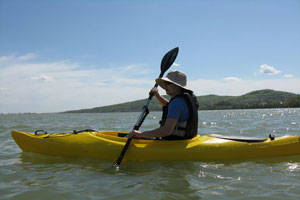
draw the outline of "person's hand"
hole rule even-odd
[[[154,95],[158,94],[158,88],[156,87],[154,87],[150,90],[149,95],[153,94]]]
[[[132,130],[128,135],[129,140],[130,139],[136,137],[134,136],[138,136],[142,133],[141,132],[136,130]]]

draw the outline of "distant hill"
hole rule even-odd
[[[300,107],[300,95],[292,93],[267,89],[263,90],[259,90],[255,91],[239,96],[225,96],[211,95],[199,96],[197,97],[199,104],[199,110],[209,110],[232,109],[244,109],[267,108],[279,108]],[[140,100],[118,104],[107,106],[93,108],[89,109],[74,110],[63,112],[66,113],[96,113],[119,112],[140,112],[145,103],[146,99]],[[161,111],[161,106],[159,102],[158,102],[154,97],[149,106],[149,111]]]
[[[200,105],[199,109],[202,110],[229,109],[244,109],[267,108],[277,108],[296,107],[300,107],[300,95],[295,94],[287,92],[276,91],[268,89],[263,90],[259,90],[255,91],[239,96],[225,96],[209,95],[197,97]]]

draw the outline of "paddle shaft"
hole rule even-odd
[[[140,115],[133,129],[134,130],[139,130],[139,129],[149,112],[148,107],[153,97],[153,93],[151,93],[148,98],[145,105],[144,106]],[[126,153],[129,146],[132,140],[132,138],[129,138],[126,143],[116,162],[113,166],[116,167],[118,167],[122,161],[125,154]],[[158,87],[158,86],[157,82],[154,86],[154,87]],[[162,76],[161,74],[160,79]]]

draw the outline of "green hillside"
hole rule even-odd
[[[300,107],[300,95],[292,93],[286,92],[276,91],[268,89],[251,92],[240,96],[225,96],[211,95],[199,96],[197,97],[199,104],[199,110],[239,109],[244,109],[267,108],[281,108],[296,107]],[[118,104],[107,106],[93,108],[89,109],[86,109],[67,111],[63,113],[94,113],[117,112],[140,112],[145,103],[146,99],[140,100]],[[161,106],[159,102],[155,98],[154,97],[150,104],[149,109],[151,111],[161,111]]]
[[[293,93],[284,92],[271,90],[267,89],[261,90],[255,91],[239,96],[219,96],[215,95],[201,96],[197,98],[200,104],[200,110],[228,109],[244,109],[267,108],[275,108],[296,107],[300,107],[300,99],[299,101],[300,96]]]

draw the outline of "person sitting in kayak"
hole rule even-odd
[[[194,137],[197,135],[198,123],[198,103],[196,98],[192,91],[186,87],[187,80],[186,76],[183,72],[177,71],[170,71],[165,78],[160,78],[156,79],[156,83],[161,87],[166,90],[167,95],[171,97],[170,101],[165,98],[159,94],[158,89],[155,87],[150,90],[150,94],[153,93],[163,107],[163,112],[162,119],[160,122],[161,127],[150,131],[145,131],[143,132],[135,130],[131,131],[128,136],[130,138],[134,137],[153,138],[160,138],[168,140],[189,139]]]

